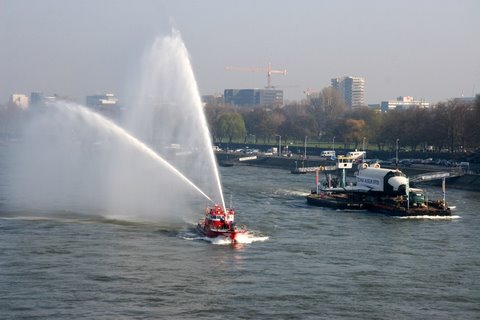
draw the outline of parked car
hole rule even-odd
[[[412,165],[412,161],[409,159],[403,159],[399,161],[399,164],[403,166],[407,166],[407,167]]]

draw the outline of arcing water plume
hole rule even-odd
[[[180,212],[171,210],[171,199],[180,195],[172,194],[172,190],[183,190],[193,198],[192,190],[212,202],[211,198],[174,167],[142,142],[111,121],[88,109],[79,105],[63,102],[51,103],[43,113],[36,116],[25,132],[24,141],[17,149],[18,156],[12,178],[13,196],[10,202],[20,201],[23,205],[16,204],[20,208],[28,206],[45,211],[60,210],[82,211],[93,210],[106,214],[125,216],[155,216],[166,217],[175,212],[178,218],[184,215]],[[120,157],[123,164],[128,163],[130,167],[117,165]],[[176,203],[175,208],[182,207]]]
[[[69,103],[59,106],[58,103],[51,104],[63,112],[72,112],[83,118],[88,123],[93,124],[102,128],[109,133],[116,135],[118,138],[122,139],[136,149],[159,163],[159,165],[163,166],[172,172],[181,180],[212,202],[214,201],[184,175],[167,161],[157,154],[157,153],[142,142],[134,137],[125,130],[117,125],[113,122],[93,112],[82,106]]]
[[[25,127],[24,140],[12,153],[11,188],[7,204],[20,209],[29,208],[46,212],[62,210],[96,213],[126,217],[182,218],[193,213],[199,213],[199,194],[210,201],[220,202],[225,207],[219,176],[206,120],[187,51],[177,31],[170,36],[156,39],[143,60],[143,67],[135,101],[129,103],[125,121],[132,135],[118,126],[80,106],[63,102],[59,102],[32,116],[31,123]]]
[[[155,146],[159,153],[170,161],[177,168],[184,173],[197,185],[214,199],[225,207],[224,199],[218,169],[212,147],[212,143],[200,96],[193,72],[188,52],[178,31],[173,30],[170,36],[156,38],[143,59],[142,75],[138,85],[136,98],[131,104],[136,106],[128,111],[126,120],[127,126],[134,135]]]

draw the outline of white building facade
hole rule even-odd
[[[12,94],[9,100],[8,106],[11,108],[18,108],[24,110],[28,109],[29,105],[29,98],[27,95],[23,94]]]
[[[385,112],[392,110],[403,110],[413,108],[428,108],[430,107],[430,103],[422,100],[415,100],[413,97],[409,96],[401,96],[396,99],[397,100],[392,100],[382,101],[381,104],[381,109],[384,113]]]
[[[340,78],[335,78],[331,79],[331,84],[333,89],[339,92],[344,99],[346,104],[350,108],[365,106],[365,79],[362,77],[347,76]]]

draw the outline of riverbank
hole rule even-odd
[[[316,156],[304,158],[300,156],[293,156],[289,157],[283,156],[246,155],[241,153],[227,152],[217,152],[216,156],[220,165],[236,165],[253,166],[269,168],[277,168],[291,171],[296,168],[305,167],[313,167],[323,165],[334,165],[334,162],[324,160]],[[447,187],[469,191],[480,192],[480,175],[476,174],[466,173],[460,176],[447,178]],[[399,167],[407,176],[411,176],[433,172],[445,172],[452,169],[440,166],[413,165],[406,167]],[[441,185],[441,180],[436,180],[422,183],[433,185]],[[352,175],[355,170],[351,170],[347,175]]]

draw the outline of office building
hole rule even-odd
[[[403,110],[417,107],[418,108],[428,108],[430,107],[430,103],[422,100],[415,100],[413,97],[409,96],[401,96],[396,99],[397,100],[392,100],[382,101],[381,104],[381,109],[384,113],[385,112],[396,109],[397,110]]]
[[[248,107],[275,107],[283,105],[283,90],[267,89],[224,89],[224,99],[225,103],[237,106]]]
[[[365,79],[361,77],[346,76],[341,78],[335,78],[331,79],[331,84],[333,89],[339,92],[345,101],[346,105],[350,108],[365,106]]]

